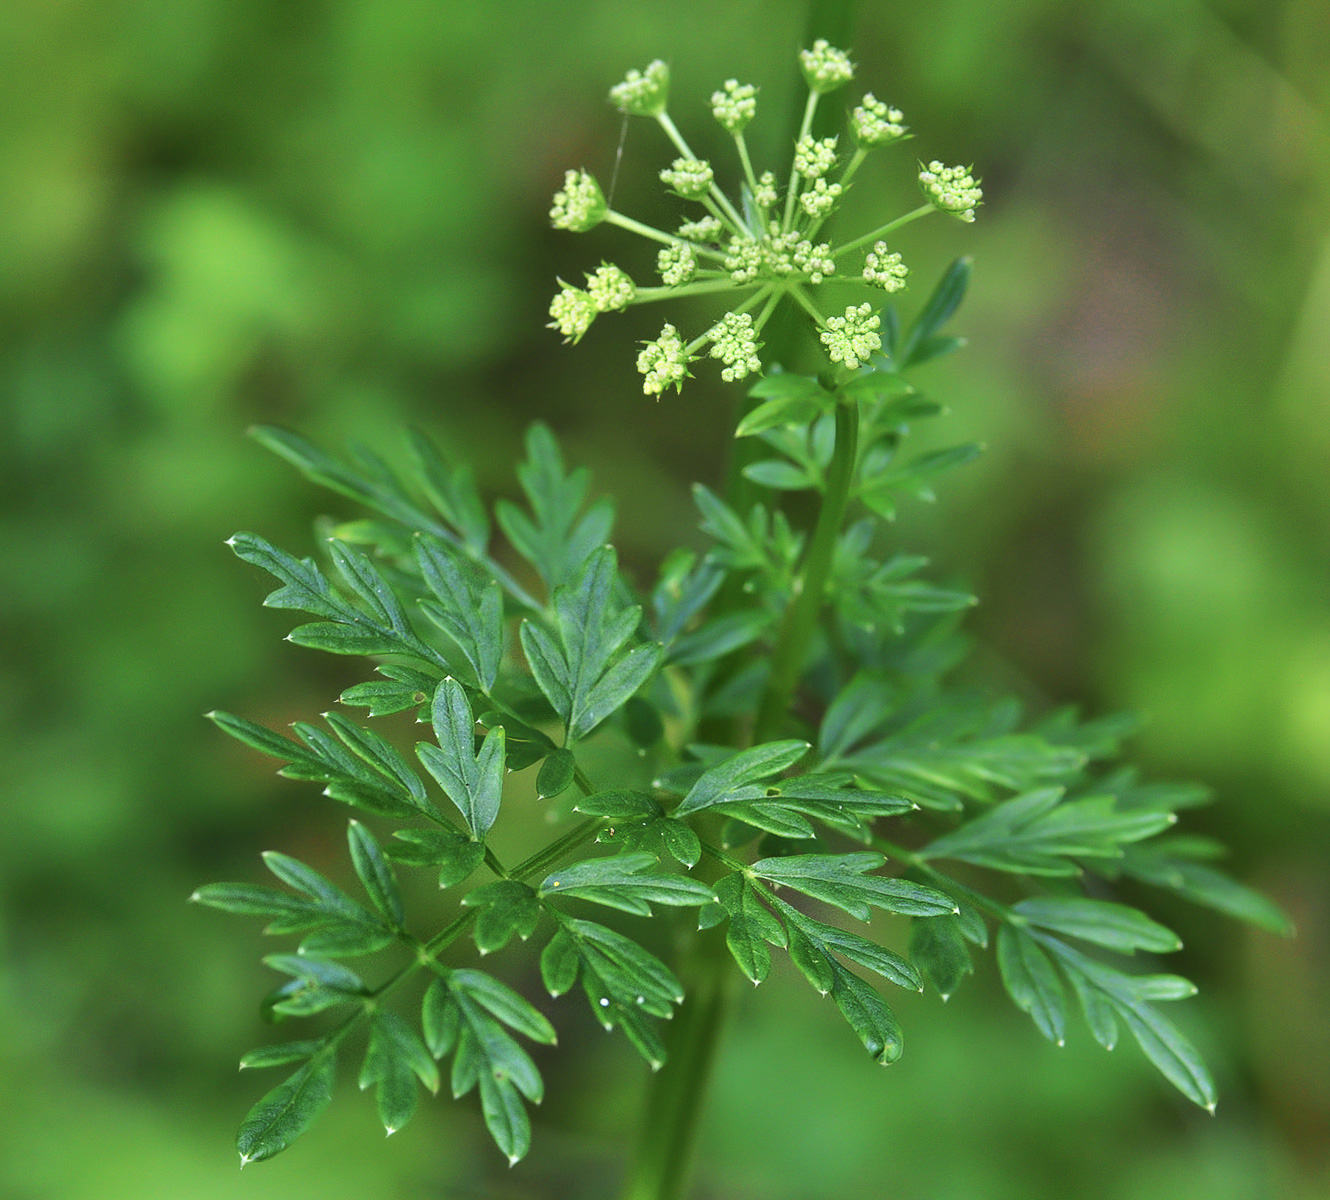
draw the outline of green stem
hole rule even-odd
[[[885,235],[935,210],[931,204],[925,204],[863,236],[841,246],[832,253],[833,259],[837,259],[874,240],[885,237]]]
[[[631,304],[635,305],[686,296],[705,294],[729,290],[738,291],[760,287],[760,283],[736,284],[727,275],[723,278],[679,285],[645,288],[639,288]]]
[[[697,157],[693,152],[667,113],[663,112],[656,118],[664,131],[686,159],[697,161]],[[731,203],[714,182],[710,185],[709,194],[725,211],[727,221],[733,223],[736,233],[745,230],[744,222]]]
[[[696,939],[690,968],[680,971],[688,996],[672,1022],[671,1057],[653,1083],[646,1110],[638,1151],[622,1194],[623,1200],[681,1200],[689,1179],[706,1092],[738,977],[732,967],[722,931],[717,928],[701,932]]]
[[[798,589],[772,654],[770,676],[759,707],[753,734],[754,742],[760,743],[777,735],[790,706],[820,612],[838,538],[848,502],[857,454],[859,415],[858,404],[841,404],[836,407],[835,447],[826,491],[797,585]]]
[[[645,224],[611,209],[606,216],[606,222],[655,241],[671,246],[685,240]],[[705,257],[723,263],[727,256],[722,252],[690,242],[688,243],[698,257]]]
[[[797,166],[797,145],[810,133],[820,94],[814,91],[810,91],[805,107],[800,129],[796,139],[796,150],[791,162],[787,195],[782,224],[782,232],[788,232],[792,226],[794,210],[801,179]]]
[[[749,188],[756,194],[758,185],[743,132],[739,131],[733,135]]]

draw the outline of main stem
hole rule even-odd
[[[696,934],[690,962],[683,973],[687,998],[675,1019],[670,1040],[671,1058],[652,1084],[637,1155],[621,1200],[681,1200],[688,1180],[707,1087],[727,1015],[739,977],[730,964],[722,930],[714,928]],[[835,443],[826,492],[799,576],[799,592],[780,631],[772,657],[772,670],[753,732],[754,742],[766,741],[777,732],[791,701],[816,623],[849,498],[857,454],[859,416],[857,403],[837,404]]]
[[[798,581],[795,599],[788,611],[771,659],[771,670],[754,725],[753,741],[759,743],[776,736],[790,705],[822,605],[837,540],[847,508],[857,454],[859,410],[856,402],[838,404],[836,410],[835,446],[826,489],[815,528]]]

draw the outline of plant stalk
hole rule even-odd
[[[674,1018],[670,1041],[671,1056],[650,1089],[637,1153],[621,1200],[682,1200],[690,1177],[705,1096],[739,975],[732,968],[722,930],[712,929],[698,933],[690,970],[681,973],[688,997]]]
[[[671,1058],[651,1083],[637,1155],[631,1166],[621,1200],[683,1200],[689,1182],[707,1089],[727,1018],[740,977],[730,960],[722,929],[718,927],[697,933],[690,971],[680,973],[688,996],[675,1018],[670,1044]],[[783,716],[807,648],[847,501],[857,453],[858,407],[838,406],[835,455],[831,476],[805,567],[805,587],[814,582],[812,613],[806,622],[787,622],[778,642],[778,654],[791,636],[802,642],[782,655],[793,660],[793,679],[783,701],[772,696],[770,706]],[[853,24],[854,0],[810,0],[805,45],[821,37],[845,46]],[[744,452],[733,444],[727,500],[746,514],[748,505],[741,503],[749,482],[741,476]],[[814,565],[820,570],[816,581],[809,577]],[[771,315],[770,306],[762,315],[761,324]],[[760,717],[754,736],[763,730]]]
[[[771,659],[771,671],[754,726],[753,740],[756,744],[776,736],[792,700],[818,619],[850,493],[857,454],[859,419],[858,404],[853,402],[836,405],[835,448],[819,515],[797,584],[798,592],[787,614]]]

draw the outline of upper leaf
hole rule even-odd
[[[536,567],[550,592],[574,577],[593,550],[603,545],[611,531],[615,511],[607,499],[598,500],[579,518],[590,483],[589,473],[582,467],[566,474],[557,443],[547,427],[537,422],[530,427],[526,440],[528,459],[518,467],[518,476],[530,506],[530,516],[510,502],[500,500],[495,509],[497,520],[513,546]]]
[[[612,547],[603,546],[590,553],[573,580],[556,589],[553,602],[556,637],[528,619],[521,626],[521,642],[537,684],[565,724],[569,741],[578,741],[627,701],[655,671],[662,657],[662,647],[655,643],[639,646],[621,655],[624,645],[636,630],[642,613],[638,605],[620,609],[616,602],[617,561]]]

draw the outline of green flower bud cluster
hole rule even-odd
[[[554,227],[575,232],[585,232],[599,224],[605,219],[608,209],[606,201],[597,181],[584,171],[568,170],[565,175],[564,188],[556,193],[550,213],[550,218]]]
[[[836,148],[838,140],[835,136],[815,141],[811,136],[804,136],[797,145],[794,158],[795,168],[802,177],[809,180],[818,180],[834,167],[836,160]]]
[[[801,68],[810,91],[823,95],[842,86],[853,78],[854,68],[846,53],[829,45],[825,39],[818,39],[811,50],[801,50],[799,56]]]
[[[887,242],[879,240],[874,245],[872,250],[866,255],[863,276],[864,281],[892,293],[902,290],[910,270],[902,261],[902,256],[898,253],[888,253]]]
[[[721,373],[726,382],[738,381],[750,374],[760,371],[762,365],[757,355],[759,344],[756,339],[752,316],[747,313],[739,314],[727,313],[718,324],[711,329],[708,335],[712,341],[710,356],[723,362],[725,366]]]
[[[727,132],[734,134],[742,132],[756,115],[756,88],[752,85],[740,85],[736,79],[730,79],[723,84],[724,90],[713,93],[710,101],[714,117]]]
[[[687,242],[679,241],[659,251],[657,258],[657,268],[665,285],[671,287],[679,286],[692,278],[696,271],[696,261],[693,250]]]
[[[812,290],[838,273],[838,263],[854,250],[863,253],[862,284],[893,294],[905,287],[909,269],[883,238],[902,226],[937,210],[970,222],[983,194],[968,168],[921,163],[918,176],[927,203],[858,237],[841,241],[819,237],[870,151],[910,137],[901,112],[868,93],[848,117],[853,150],[842,154],[838,137],[815,138],[811,130],[819,100],[854,79],[854,66],[845,52],[821,40],[798,55],[809,94],[786,174],[754,169],[744,134],[757,112],[757,87],[728,78],[710,97],[711,114],[733,141],[741,174],[738,198],[723,192],[711,163],[696,156],[668,114],[670,72],[661,60],[632,72],[610,90],[610,100],[622,113],[654,119],[675,149],[675,157],[658,175],[671,194],[703,207],[704,213],[681,218],[674,233],[650,226],[611,209],[595,179],[584,171],[568,171],[550,212],[554,227],[581,233],[606,223],[655,241],[661,286],[637,287],[620,268],[604,263],[581,290],[563,283],[550,308],[551,326],[572,343],[584,336],[598,313],[687,296],[735,295],[726,312],[690,341],[670,323],[637,356],[645,394],[658,396],[690,376],[689,365],[702,357],[718,360],[724,381],[737,381],[762,370],[760,334],[779,303],[788,300],[810,315],[831,362],[846,371],[856,371],[881,350],[881,318],[872,304],[849,305],[842,313],[827,313]]]
[[[959,166],[949,167],[935,160],[920,170],[919,180],[926,196],[935,207],[969,223],[975,220],[974,210],[982,201],[982,190],[968,168]]]
[[[848,306],[843,317],[831,317],[826,320],[824,329],[820,336],[833,362],[842,363],[848,370],[855,370],[881,347],[881,339],[876,331],[880,326],[880,317],[867,302],[857,307]]]
[[[687,367],[692,358],[674,326],[666,323],[658,340],[646,343],[638,357],[637,368],[644,377],[644,393],[651,395],[659,395],[670,386],[681,389],[683,379],[689,375]]]
[[[612,264],[603,264],[594,274],[587,275],[587,288],[583,290],[572,287],[560,280],[561,290],[552,301],[549,312],[554,319],[547,327],[557,329],[568,342],[576,343],[586,333],[598,313],[623,310],[631,304],[636,297],[637,289],[628,274]]]
[[[710,164],[704,160],[676,158],[671,168],[660,171],[660,177],[676,195],[691,200],[702,200],[708,193],[714,181],[714,175]]]
[[[665,112],[668,100],[669,82],[669,69],[663,61],[654,59],[643,71],[629,70],[625,80],[610,90],[610,100],[623,112],[630,115],[650,117],[657,117]]]
[[[908,136],[908,128],[904,125],[902,112],[876,99],[871,92],[864,95],[862,104],[853,110],[850,117],[850,126],[856,142],[862,147],[874,147],[886,145]]]

